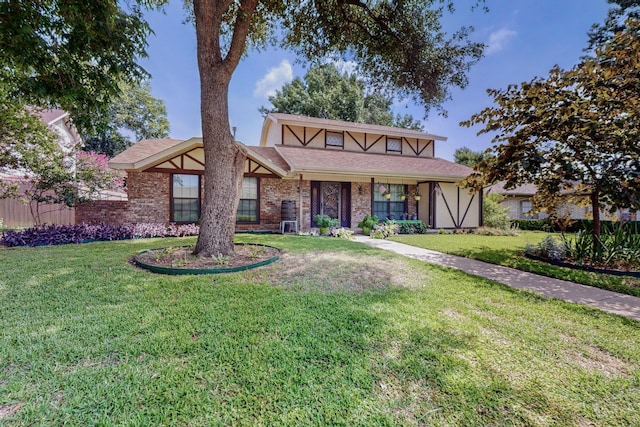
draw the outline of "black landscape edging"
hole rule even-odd
[[[138,267],[145,269],[154,273],[172,275],[193,275],[216,274],[244,271],[271,264],[278,260],[280,256],[280,254],[262,261],[255,263],[236,267],[199,269],[193,268],[169,267],[157,266],[144,263],[138,259],[138,255],[156,250],[161,248],[149,249],[140,252],[134,256],[133,261]],[[280,249],[272,246],[264,245],[254,245],[272,248],[280,251]]]
[[[531,259],[547,263],[555,266],[564,267],[572,269],[616,276],[627,276],[638,278],[640,278],[640,272],[632,271],[613,270],[594,267],[588,266],[582,266],[565,262],[552,260],[550,259],[534,255],[524,254],[525,257]]]

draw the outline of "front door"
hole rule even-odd
[[[312,181],[311,186],[311,222],[312,226],[316,226],[314,217],[318,214],[328,215],[332,218],[336,218],[340,220],[340,226],[345,227],[350,227],[350,213],[351,209],[350,202],[350,183]]]

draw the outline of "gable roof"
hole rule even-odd
[[[435,179],[458,180],[467,177],[473,170],[469,167],[438,158],[430,157],[414,157],[395,155],[308,148],[279,145],[274,148],[284,159],[289,164],[291,173],[329,173],[355,175],[377,176],[384,175],[420,179]]]
[[[137,172],[144,171],[182,154],[198,148],[202,148],[202,138],[195,137],[187,140],[169,139],[171,138],[159,139],[153,139],[143,140],[133,145],[117,155],[109,161],[109,167],[116,169]],[[274,173],[282,177],[286,175],[289,168],[287,163],[273,148],[261,147],[249,147],[237,142],[236,143],[244,146],[247,150],[247,157],[261,164]]]
[[[512,189],[506,189],[504,188],[506,181],[501,181],[487,188],[487,193],[496,193],[504,195],[515,196],[533,196],[537,191],[537,187],[533,184],[524,184],[516,187]]]
[[[187,151],[192,147],[191,140],[182,140],[167,138],[162,139],[152,139],[142,140],[128,148],[114,157],[109,162],[109,168],[134,171],[140,171],[173,157],[184,151],[186,145]]]
[[[328,119],[317,118],[299,115],[280,113],[269,113],[265,119],[263,125],[260,143],[261,147],[265,145],[269,128],[275,124],[314,127],[338,131],[345,131],[374,134],[380,134],[395,137],[416,138],[428,140],[432,140],[447,141],[446,137],[431,134],[414,130],[394,127],[360,123]]]

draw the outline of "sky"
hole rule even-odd
[[[605,0],[486,0],[489,11],[471,10],[471,2],[459,0],[453,14],[445,13],[442,20],[445,30],[451,33],[461,26],[474,26],[471,40],[487,44],[484,56],[468,73],[469,84],[465,89],[451,88],[451,99],[444,104],[447,116],[443,116],[433,109],[425,119],[425,108],[403,99],[397,99],[394,105],[394,113],[411,114],[417,119],[421,119],[428,133],[448,137],[447,141],[436,143],[436,157],[452,160],[455,150],[465,146],[475,151],[481,151],[491,146],[491,135],[476,135],[481,127],[467,128],[458,124],[492,104],[486,89],[504,89],[510,84],[519,84],[537,77],[545,77],[554,65],[569,69],[578,62],[587,44],[587,33],[592,24],[604,22],[609,5]],[[155,34],[149,36],[148,56],[141,63],[151,75],[152,94],[165,102],[171,129],[171,138],[184,139],[201,135],[199,74],[197,67],[195,29],[192,23],[184,23],[186,16],[182,0],[171,0],[162,12],[148,12],[147,18]],[[270,106],[268,96],[296,77],[303,77],[307,71],[292,52],[273,47],[260,52],[252,51],[240,63],[231,81],[229,92],[230,127],[237,127],[236,139],[248,145],[258,145],[263,121],[258,109],[262,106]]]

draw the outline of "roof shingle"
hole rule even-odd
[[[378,175],[401,176],[426,179],[439,178],[461,179],[469,175],[473,170],[469,167],[438,158],[405,156],[385,154],[378,154],[337,150],[307,148],[278,145],[275,148],[281,156],[291,164],[294,172],[336,173],[366,175]]]

